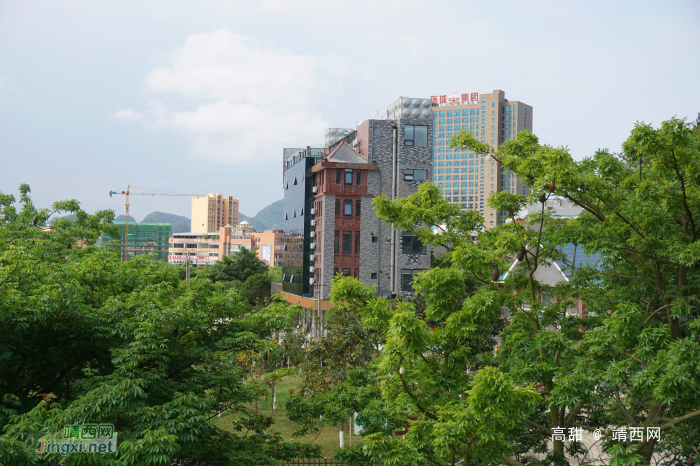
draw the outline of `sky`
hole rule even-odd
[[[322,145],[326,127],[355,127],[357,122],[383,113],[399,96],[422,97],[453,93],[505,91],[506,98],[533,105],[532,127],[542,143],[567,147],[577,160],[592,155],[599,147],[617,151],[637,121],[655,125],[674,116],[695,120],[700,109],[700,1],[543,1],[292,0],[188,1],[0,0],[0,192],[15,194],[21,182],[30,184],[34,202],[43,208],[58,200],[77,199],[86,212],[112,208],[118,215],[124,213],[124,196],[109,197],[107,192],[137,185],[133,192],[220,193],[240,198],[240,211],[249,216],[282,197],[282,148]],[[132,196],[130,214],[138,220],[154,210],[190,217],[189,197]]]

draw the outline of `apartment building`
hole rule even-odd
[[[496,211],[488,206],[487,201],[491,193],[504,190],[517,194],[529,194],[528,190],[514,174],[489,157],[482,157],[472,151],[449,148],[450,140],[461,131],[469,131],[482,142],[497,150],[501,144],[513,139],[520,131],[533,129],[533,107],[520,101],[506,99],[504,90],[495,90],[487,94],[472,93],[431,96],[433,124],[433,175],[432,179],[442,191],[444,197],[452,203],[460,205],[463,211],[472,210],[478,211],[483,215],[486,228],[491,228],[505,221],[506,213]]]
[[[239,200],[233,198],[231,194],[227,197],[219,193],[202,196],[193,197],[191,201],[191,232],[217,232],[226,225],[238,225],[238,214]]]
[[[413,236],[381,221],[375,212],[372,199],[382,194],[394,199],[414,193],[420,184],[431,179],[432,159],[432,109],[430,99],[401,97],[387,108],[386,118],[361,121],[356,129],[332,128],[326,131],[326,142],[323,148],[283,149],[284,214],[283,297],[308,309],[323,311],[327,308],[332,278],[337,274],[353,276],[370,285],[376,285],[378,294],[385,296],[412,292],[411,282],[416,274],[430,268],[430,251]]]

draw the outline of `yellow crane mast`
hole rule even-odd
[[[128,261],[128,246],[129,224],[129,195],[172,196],[182,196],[199,197],[200,194],[167,193],[139,192],[130,192],[130,185],[127,185],[126,191],[109,191],[109,198],[114,194],[125,195],[126,197],[125,209],[126,213],[125,224],[125,246],[123,254],[123,261]],[[146,188],[138,188],[141,189],[148,189]]]

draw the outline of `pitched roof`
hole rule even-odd
[[[367,160],[360,154],[351,147],[344,141],[336,147],[336,149],[329,155],[327,160],[330,162],[353,163],[367,163]]]
[[[556,261],[546,260],[540,264],[535,272],[534,278],[541,283],[552,287],[562,281],[569,281],[571,274],[571,263],[575,268],[579,268],[583,265],[598,267],[597,263],[601,259],[601,255],[597,253],[585,254],[582,247],[570,243],[559,249],[564,254],[565,259]],[[527,269],[526,264],[515,259],[507,272],[499,277],[499,281],[504,281],[518,267]]]

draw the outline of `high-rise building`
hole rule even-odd
[[[383,194],[392,199],[404,197],[417,191],[419,185],[431,179],[432,111],[430,100],[402,97],[389,107],[385,118],[367,120],[359,123],[356,130],[333,128],[326,131],[326,145],[322,148],[284,149],[283,187],[285,192],[283,291],[285,298],[308,309],[326,310],[332,277],[339,274],[352,276],[369,285],[376,285],[378,294],[385,296],[412,292],[411,282],[417,273],[430,268],[430,251],[414,236],[379,220],[371,200]]]
[[[238,213],[239,200],[234,198],[230,195],[227,197],[220,193],[202,196],[193,197],[191,201],[191,231],[203,233],[217,232],[223,227],[227,225],[238,225]]]
[[[487,229],[504,222],[506,215],[489,207],[487,201],[490,193],[505,190],[518,194],[529,194],[528,190],[516,176],[489,157],[480,157],[472,151],[463,151],[449,148],[450,139],[462,130],[472,132],[481,142],[486,143],[495,149],[523,130],[533,130],[533,107],[518,101],[510,101],[505,98],[505,91],[495,90],[489,94],[468,93],[437,96],[431,97],[433,122],[433,180],[441,190],[444,197],[452,203],[460,204],[463,211],[474,210],[481,212]]]
[[[169,239],[172,233],[172,224],[168,223],[153,223],[145,222],[135,223],[129,222],[128,258],[130,259],[137,255],[150,254],[154,254],[160,262],[167,262],[168,258],[168,249]],[[126,226],[125,222],[113,222],[120,230],[119,238],[113,238],[108,235],[103,233],[98,240],[97,245],[110,249],[117,249],[122,257],[125,246],[125,236]]]

